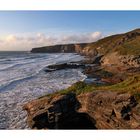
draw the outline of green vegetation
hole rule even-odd
[[[124,93],[130,93],[134,95],[136,99],[140,101],[140,75],[135,75],[137,76],[133,76],[122,82],[112,85],[101,86],[97,85],[90,85],[86,84],[83,82],[78,82],[74,84],[70,87],[66,89],[59,91],[53,94],[46,95],[39,98],[46,97],[46,96],[48,97],[52,97],[58,95],[62,95],[72,93],[74,93],[78,95],[79,94],[83,94],[88,92],[101,91],[113,91],[122,93],[126,94]]]
[[[98,52],[100,52],[102,54],[106,54],[113,50],[115,45],[122,39],[124,35],[122,34],[118,34],[120,35],[115,35],[107,37],[104,38],[96,42],[90,44],[89,43],[87,47],[91,48],[89,49],[94,49],[92,48],[97,49],[98,47]]]
[[[78,82],[74,84],[68,88],[63,90],[61,90],[52,94],[49,94],[39,97],[39,99],[45,97],[52,97],[58,95],[62,95],[72,93],[78,94],[76,95],[88,92],[92,92],[95,88],[96,86],[86,84],[86,83],[79,81],[81,82]]]
[[[118,54],[125,55],[140,55],[140,34],[137,33],[140,33],[140,29],[135,29],[137,30],[134,30],[130,32],[123,34],[111,35],[113,36],[106,37],[97,41],[98,42],[90,43],[88,44],[87,47],[92,50],[93,50],[97,49],[99,53],[104,54],[104,55],[108,53],[116,51],[120,53]]]
[[[87,44],[87,48],[92,51],[95,50],[97,50],[100,54],[104,54],[104,55],[108,53],[117,52],[122,55],[140,55],[140,29],[138,29],[128,33],[110,36],[102,39],[96,42]],[[130,93],[134,95],[139,101],[140,99],[140,75],[134,75],[130,77],[129,77],[125,80],[122,82],[112,85],[106,85],[102,86],[96,85],[90,85],[86,84],[83,82],[79,82],[64,90],[59,91],[54,94],[45,95],[51,97],[56,95],[57,94],[65,94],[72,93],[79,94],[96,91],[113,91],[123,93]],[[100,76],[104,78],[112,77],[115,75],[111,73],[101,69],[102,70],[96,71],[96,75],[100,77]],[[126,73],[123,74],[126,75]]]
[[[140,37],[138,37],[130,41],[125,42],[125,43],[120,46],[119,45],[116,49],[117,52],[119,52],[119,54],[124,55],[140,55]]]
[[[137,99],[140,99],[140,75],[135,75],[137,76],[133,76],[122,82],[112,85],[98,86],[92,85],[88,85],[83,82],[79,82],[73,85],[67,89],[65,90],[60,91],[59,93],[61,94],[74,93],[78,94],[90,92],[103,90],[103,91],[107,90],[108,91],[113,91],[123,93],[130,93],[136,96]]]
[[[110,72],[103,69],[99,69],[101,70],[96,71],[96,75],[101,77],[104,78],[108,78],[114,76],[114,74]]]
[[[97,87],[96,90],[107,90],[112,91],[125,92],[123,93],[129,92],[133,94],[138,94],[140,91],[140,75],[135,75],[137,76],[133,76],[131,77],[126,80],[124,80],[124,81],[113,85],[107,86],[105,86]]]
[[[137,101],[140,102],[140,92],[137,92],[133,93],[134,96]]]
[[[72,85],[72,86],[67,89],[66,89],[59,91],[59,94],[64,94],[71,93],[82,94],[80,93],[90,92],[94,90],[96,88],[94,86],[86,84],[87,83],[82,82],[78,82]]]
[[[102,90],[106,91],[105,90],[109,91],[113,91],[123,93],[129,93],[135,96],[136,100],[140,101],[140,75],[135,75],[137,76],[133,76],[124,81],[120,83],[114,84],[116,85],[106,86],[102,86],[95,89],[98,90]]]

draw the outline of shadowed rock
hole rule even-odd
[[[72,63],[61,63],[63,64],[59,64],[51,65],[47,66],[44,71],[46,72],[50,72],[58,70],[67,69],[74,69],[81,68],[85,68],[85,65],[84,64]]]
[[[139,110],[140,106],[132,95],[127,93],[126,94],[122,94],[114,92],[105,92],[101,92],[87,93],[78,95],[72,94],[74,93],[63,95],[59,95],[57,94],[51,97],[44,97],[30,102],[24,106],[24,109],[26,109],[28,113],[28,121],[27,119],[29,126],[33,129],[136,129],[140,127],[140,112]]]

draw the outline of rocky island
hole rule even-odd
[[[27,121],[30,128],[35,129],[139,129],[140,127],[140,29],[135,29],[135,30],[125,33],[106,37],[93,43],[75,44],[48,46],[39,48],[35,48],[30,52],[37,53],[76,53],[89,57],[86,61],[80,63],[79,67],[83,67],[83,71],[89,78],[99,78],[101,83],[91,82],[92,83],[80,82],[76,83],[67,89],[62,90],[55,93],[44,96],[29,102],[24,105],[23,109],[27,111],[28,115]],[[56,66],[50,66],[51,69],[56,69],[69,68],[73,67],[77,68],[75,65],[71,66],[67,64]]]

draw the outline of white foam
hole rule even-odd
[[[74,61],[78,61],[82,59],[82,57],[74,54],[47,54],[37,58],[29,59],[30,63],[27,63],[27,59],[25,60],[26,62],[24,65],[20,65],[17,67],[10,68],[7,72],[5,71],[0,71],[0,84],[1,86],[8,85],[5,89],[6,90],[1,90],[0,97],[0,120],[4,120],[5,121],[0,121],[0,128],[9,129],[23,129],[28,128],[27,124],[26,123],[26,112],[22,110],[22,108],[23,104],[31,100],[46,94],[55,92],[56,91],[66,88],[70,86],[74,83],[78,81],[83,81],[86,77],[86,76],[82,74],[80,70],[76,69],[74,69],[60,70],[49,73],[45,73],[45,72],[41,70],[48,65],[52,64],[59,63]],[[16,82],[13,84],[8,84],[11,82]],[[32,77],[28,79],[27,77],[30,77],[31,75]]]

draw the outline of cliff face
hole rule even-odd
[[[92,43],[73,44],[58,45],[42,47],[40,48],[33,48],[31,51],[31,52],[36,53],[77,53],[83,55],[85,55],[91,57],[102,55],[103,56],[102,61],[101,59],[103,65],[108,65],[108,63],[118,65],[132,66],[140,66],[140,62],[138,58],[139,58],[140,53],[140,29],[137,29],[123,34],[119,34],[107,37],[104,38]]]
[[[136,74],[122,81],[115,84],[109,85],[102,85],[98,86],[93,84],[89,85],[82,82],[77,83],[67,89],[58,92],[54,94],[50,94],[49,96],[45,96],[39,99],[34,100],[24,105],[24,109],[28,112],[28,118],[27,122],[32,129],[140,129],[140,92],[139,94],[140,88],[140,74]]]
[[[140,128],[140,112],[139,110],[140,106],[136,100],[135,97],[130,94],[126,93],[127,94],[122,94],[115,92],[105,92],[101,91],[99,92],[95,92],[82,94],[78,95],[72,94],[60,95],[56,95],[52,98],[53,97],[43,97],[45,98],[35,100],[30,102],[24,106],[24,109],[26,109],[28,113],[28,122],[29,126],[33,129],[136,129]]]
[[[68,46],[64,45],[60,45],[50,46],[38,48],[33,48],[31,51],[31,52],[36,53],[47,53],[45,52],[50,53],[59,53],[66,52],[64,53],[73,52],[71,53],[75,52],[75,47],[72,43],[72,45],[66,45]]]
[[[108,54],[103,57],[102,57],[101,61],[102,65],[103,65],[107,66],[105,65],[112,66],[110,65],[114,66],[112,65],[116,66],[114,65],[121,67],[125,67],[127,68],[134,67],[132,68],[136,67],[134,68],[140,67],[140,55],[135,55],[137,56],[133,55],[120,55],[116,52],[111,52],[113,53]]]
[[[87,45],[85,44],[65,44],[63,45],[59,45],[49,46],[38,48],[34,48],[30,51],[33,53],[82,53],[83,48]]]

